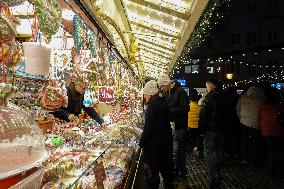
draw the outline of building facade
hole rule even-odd
[[[261,75],[275,72],[284,68],[284,0],[234,0],[231,9],[225,13],[223,19],[211,33],[210,35],[200,47],[193,50],[187,63],[175,71],[174,78],[180,78],[185,79],[190,87],[199,87],[204,86],[205,81],[212,77],[226,82],[228,73],[233,74],[233,80],[239,80],[261,76]]]

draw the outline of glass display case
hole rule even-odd
[[[17,107],[13,106],[9,106],[0,108],[0,155],[0,180],[16,175],[22,172],[30,169],[39,165],[48,158],[49,152],[45,149],[44,145],[43,136],[41,131],[32,117],[25,111]]]

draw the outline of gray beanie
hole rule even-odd
[[[170,79],[168,75],[164,74],[163,74],[159,76],[158,81],[159,82],[157,82],[159,87],[163,86],[164,85],[169,85],[170,83]]]
[[[159,90],[158,91],[157,82],[155,80],[151,80],[146,83],[144,88],[143,89],[143,94],[150,95],[154,95],[158,94]]]

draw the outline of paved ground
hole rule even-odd
[[[284,178],[273,178],[269,176],[267,170],[264,168],[257,168],[252,166],[248,166],[242,165],[235,159],[231,158],[226,158],[226,165],[223,169],[221,173],[221,177],[223,178],[221,188],[228,189],[284,189]],[[188,180],[188,184],[191,189],[203,189],[209,188],[209,182],[206,170],[207,168],[204,160],[201,159],[192,155],[188,155],[187,160],[188,158],[187,166],[189,171]],[[181,189],[186,188],[180,185],[176,188]]]

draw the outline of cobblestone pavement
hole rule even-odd
[[[238,164],[240,163],[237,160],[226,158],[226,166],[224,166],[221,172],[222,183],[221,188],[224,189],[284,189],[284,178],[271,178],[268,174],[267,170],[264,168],[258,168],[251,166]],[[187,156],[187,165],[189,172],[188,179],[187,181],[190,189],[203,189],[209,188],[209,180],[207,174],[207,169],[205,161],[191,154]]]

